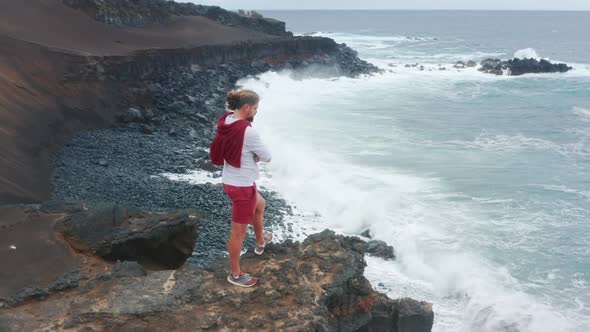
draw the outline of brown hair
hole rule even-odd
[[[254,105],[258,103],[260,98],[256,92],[246,89],[241,90],[232,90],[227,93],[227,105],[229,110],[237,110],[241,108],[244,104]]]

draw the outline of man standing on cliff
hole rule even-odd
[[[260,136],[251,125],[258,109],[259,97],[253,90],[232,90],[227,95],[227,105],[230,112],[223,115],[218,121],[216,134],[211,146],[210,153],[212,164],[223,166],[222,177],[223,189],[232,202],[232,220],[228,248],[231,272],[227,279],[230,283],[242,287],[252,287],[258,282],[257,278],[243,272],[240,268],[240,254],[249,223],[253,225],[257,244],[254,252],[260,256],[263,252],[266,244],[272,242],[272,232],[264,232],[264,219],[265,199],[258,193],[255,181],[259,176],[258,162],[270,162],[271,158],[270,152],[262,142]]]

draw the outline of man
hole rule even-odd
[[[222,116],[219,120],[217,126],[217,131],[210,150],[212,162],[217,165],[223,165],[222,180],[224,190],[232,202],[232,219],[230,235],[228,245],[231,273],[227,278],[228,282],[241,287],[253,287],[259,280],[240,270],[240,256],[243,243],[249,224],[253,225],[257,244],[254,252],[260,256],[263,252],[266,244],[272,242],[272,233],[268,232],[264,233],[264,223],[263,218],[265,206],[265,199],[258,193],[255,181],[259,176],[258,162],[270,162],[272,156],[256,131],[251,125],[258,110],[259,96],[252,90],[232,90],[227,95],[227,101],[228,109],[233,111]]]

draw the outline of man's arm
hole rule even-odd
[[[244,143],[248,149],[248,150],[253,152],[255,156],[254,157],[256,161],[271,162],[271,155],[268,149],[263,143],[257,131],[251,127],[247,127],[245,134]]]

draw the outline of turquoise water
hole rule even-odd
[[[590,13],[540,12],[267,12],[263,14],[286,21],[294,32],[331,37],[356,49],[361,57],[387,70],[386,74],[360,79],[318,79],[294,80],[286,73],[268,73],[239,83],[259,91],[263,98],[255,124],[273,151],[273,163],[266,171],[268,181],[302,212],[296,221],[302,229],[335,228],[342,232],[354,234],[366,229],[396,247],[398,258],[395,263],[369,258],[366,276],[392,297],[410,296],[435,303],[435,331],[590,331],[590,37]],[[483,74],[473,68],[456,70],[450,66],[457,61],[492,57],[508,58],[515,55],[566,61],[575,68],[571,73],[499,77]],[[410,62],[426,66],[424,71],[404,65]]]

